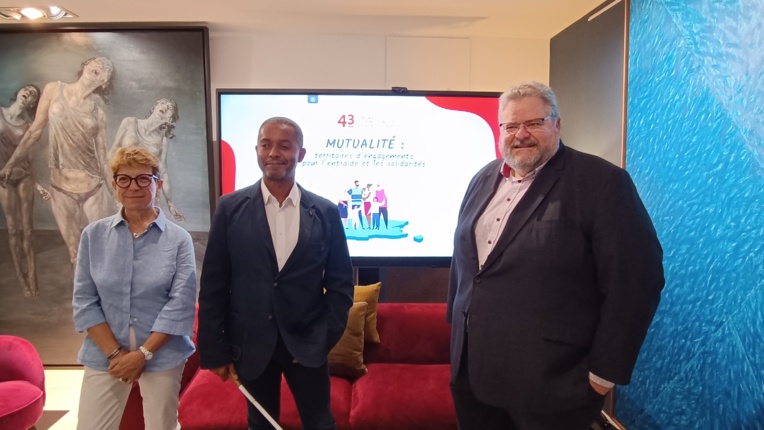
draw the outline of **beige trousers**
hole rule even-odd
[[[85,367],[79,403],[77,430],[118,430],[132,386],[122,382],[108,373]],[[180,430],[177,412],[181,378],[185,363],[175,368],[159,372],[143,372],[138,381],[143,401],[143,413],[146,430]],[[134,332],[131,325],[130,330],[130,350],[136,350]]]
[[[118,429],[133,384],[126,384],[113,377],[107,372],[103,372],[85,367],[79,405],[77,430],[112,429]],[[143,412],[146,430],[179,430],[177,411],[181,377],[185,363],[171,370],[159,372],[144,372],[138,380],[143,401]]]

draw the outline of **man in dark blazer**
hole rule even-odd
[[[303,137],[300,126],[286,118],[271,118],[263,123],[258,134],[257,159],[264,178],[253,185],[221,198],[212,221],[201,277],[198,338],[201,366],[219,375],[223,381],[230,378],[241,383],[276,420],[279,416],[281,378],[283,374],[294,396],[304,429],[336,429],[330,407],[330,385],[327,357],[330,350],[342,336],[353,299],[353,273],[344,231],[336,204],[304,189],[295,182],[296,165],[304,158]],[[270,429],[270,425],[250,403],[248,413],[249,429]]]
[[[549,87],[537,82],[526,82],[512,87],[500,97],[501,158],[491,162],[475,175],[466,192],[458,218],[449,285],[448,318],[452,325],[452,389],[460,430],[523,429],[535,430],[588,429],[601,410],[605,396],[614,384],[628,384],[641,346],[659,302],[664,283],[661,248],[655,230],[627,172],[602,159],[565,147],[560,140],[561,123],[555,95]]]

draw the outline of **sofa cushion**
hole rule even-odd
[[[331,390],[330,397],[331,409],[336,421],[337,430],[350,430],[349,422],[352,386],[350,382],[345,379],[337,377],[331,377]],[[302,429],[299,417],[295,403],[286,381],[282,377],[281,404],[281,411],[280,424],[284,430],[298,430]]]
[[[178,414],[180,423],[183,430],[247,430],[247,400],[235,385],[230,382],[223,383],[218,376],[206,370],[198,372],[181,397]],[[331,407],[337,423],[338,430],[348,430],[351,390],[351,384],[347,380],[331,376]],[[299,417],[291,392],[286,383],[282,378],[280,423],[285,430],[296,430],[301,428]]]
[[[367,365],[371,363],[444,364],[449,364],[450,332],[450,325],[446,321],[446,303],[380,303],[378,307],[378,329],[382,342],[378,344],[366,344],[364,351],[364,361]]]
[[[343,377],[350,379],[355,379],[365,374],[367,370],[363,362],[364,332],[365,320],[368,306],[366,302],[355,302],[350,309],[346,328],[342,337],[338,343],[333,347],[328,356],[330,374],[334,376]]]
[[[364,338],[366,343],[380,343],[380,336],[377,327],[377,310],[381,286],[381,282],[369,285],[357,285],[354,289],[354,302],[366,302],[368,305],[366,316],[366,322],[364,330]]]
[[[0,335],[0,429],[24,429],[32,427],[42,415],[45,398],[45,379],[43,366],[38,353],[32,343],[25,339],[10,335]]]
[[[184,392],[180,400],[178,416],[181,426],[184,430],[239,429],[246,429],[247,401],[245,397],[232,382],[222,382],[218,376],[206,369],[198,372]]]
[[[0,382],[0,428],[5,429],[26,429],[32,427],[42,415],[44,406],[45,396],[43,391],[32,383],[25,381],[17,380]]]
[[[448,364],[426,365],[392,364],[368,364],[369,373],[354,383],[352,397],[353,407],[350,414],[350,425],[355,430],[448,430],[457,428],[454,408],[449,386],[450,372]]]

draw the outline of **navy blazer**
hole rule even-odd
[[[299,237],[297,244],[280,272],[266,215],[261,186],[259,181],[253,185],[222,197],[213,218],[202,269],[199,302],[198,342],[202,368],[216,368],[234,362],[239,375],[245,379],[254,379],[264,370],[272,355],[279,332],[291,354],[304,366],[317,367],[326,362],[328,353],[343,335],[353,298],[353,272],[345,235],[336,204],[301,188]]]
[[[641,346],[657,307],[664,282],[661,248],[651,221],[627,172],[602,159],[565,147],[561,141],[559,150],[541,170],[515,209],[483,267],[479,269],[474,232],[475,224],[497,189],[503,159],[494,160],[476,174],[468,187],[459,216],[449,283],[448,318],[452,323],[452,379],[459,367],[465,332],[468,328],[468,371],[473,390],[479,399],[494,406],[542,412],[568,409],[584,403],[590,395],[589,372],[618,384],[628,384]]]

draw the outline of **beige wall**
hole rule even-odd
[[[210,33],[211,85],[213,93],[213,136],[217,136],[217,117],[214,93],[217,88],[354,89],[388,89],[394,86],[402,86],[412,90],[501,91],[507,86],[520,80],[533,79],[547,83],[549,78],[549,39],[465,38],[439,38],[357,35],[336,35],[261,33]]]

